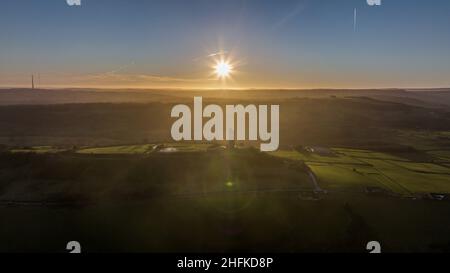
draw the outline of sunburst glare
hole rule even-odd
[[[231,64],[228,62],[224,60],[220,60],[219,63],[218,61],[214,67],[215,74],[220,78],[228,78],[232,72],[233,68]]]

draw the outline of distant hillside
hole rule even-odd
[[[0,105],[34,105],[57,104],[80,103],[138,103],[161,102],[176,102],[182,99],[191,100],[193,96],[202,96],[206,98],[256,100],[271,100],[295,98],[358,97],[368,97],[386,101],[400,102],[406,104],[416,106],[445,108],[450,106],[450,90],[443,89],[417,90],[386,89],[380,90],[347,90],[343,89],[329,90],[324,89],[310,90],[148,90],[126,89],[116,90],[94,89],[40,89],[36,90],[26,89],[0,89]]]
[[[170,141],[170,129],[174,120],[169,116],[172,106],[181,101],[192,105],[192,96],[188,100],[184,98],[175,102],[129,103],[111,104],[107,103],[95,104],[20,105],[0,107],[0,144],[17,145],[100,145]],[[427,131],[450,131],[450,112],[444,109],[419,107],[396,102],[382,101],[367,97],[345,98],[324,97],[326,98],[298,98],[270,100],[266,98],[251,101],[256,104],[280,104],[280,144],[285,145],[303,144],[359,146],[368,142],[403,144],[405,140],[397,137],[402,130]],[[243,99],[216,99],[206,98],[203,104],[216,103],[222,105],[228,104],[249,103]]]

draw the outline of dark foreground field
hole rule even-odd
[[[334,195],[320,201],[300,200],[297,193],[266,193],[222,194],[189,198],[159,198],[147,201],[122,203],[118,202],[81,208],[1,207],[1,251],[40,251],[64,252],[68,241],[76,240],[81,243],[84,251],[129,252],[178,252],[182,251],[199,252],[209,251],[220,252],[244,251],[255,252],[365,252],[366,243],[373,240],[379,240],[385,252],[436,252],[449,251],[450,241],[448,216],[450,211],[450,203],[442,204],[434,202],[403,200],[347,194]]]
[[[399,193],[390,192],[370,193],[363,189],[370,185],[363,176],[355,182],[354,177],[348,176],[349,183],[336,181],[333,186],[325,176],[317,178],[321,188],[319,192],[308,175],[308,168],[298,161],[261,153],[253,149],[244,148],[235,150],[196,151],[167,153],[159,152],[131,154],[104,154],[101,149],[87,153],[5,153],[1,157],[0,222],[0,251],[64,251],[67,241],[78,240],[85,251],[190,252],[212,251],[217,252],[245,251],[259,252],[364,252],[366,243],[373,240],[381,241],[384,251],[401,252],[449,252],[450,242],[450,201],[421,198],[420,191]],[[436,183],[436,187],[446,190],[445,186]]]

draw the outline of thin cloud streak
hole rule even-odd
[[[85,77],[81,77],[78,81],[90,82],[103,83],[140,83],[144,84],[157,83],[202,83],[209,82],[215,79],[201,78],[180,78],[167,76],[163,76],[144,74],[119,74],[115,73],[117,74],[99,75],[89,76]]]
[[[272,26],[271,30],[276,30],[280,28],[291,20],[298,16],[305,8],[306,5],[305,5],[304,1],[299,1],[294,9],[290,12],[284,17],[279,21]]]
[[[205,56],[199,57],[194,59],[194,61],[198,61],[202,59],[206,59],[218,56],[222,56],[228,54],[228,52],[226,51],[221,51],[213,53],[212,53]]]
[[[128,64],[122,66],[114,70],[103,73],[97,74],[99,76],[116,74],[117,73],[125,70],[135,65],[135,62],[133,61]]]

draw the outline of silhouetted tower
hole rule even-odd
[[[32,75],[32,80],[31,78],[32,82],[31,80],[32,86],[33,91],[34,89],[34,75]]]

